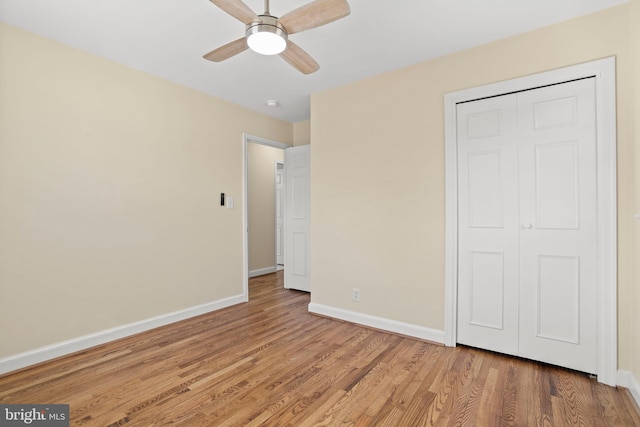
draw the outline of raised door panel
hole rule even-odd
[[[470,307],[471,311],[469,318],[469,323],[476,326],[491,328],[498,330],[504,330],[504,254],[501,252],[486,252],[472,251],[470,263],[470,275],[469,279],[471,283]]]
[[[468,169],[466,186],[467,190],[469,213],[468,211],[469,227],[478,228],[503,228],[504,222],[503,190],[502,179],[503,173],[501,169],[502,155],[500,150],[492,151],[474,152],[468,153],[467,165]]]
[[[535,161],[535,203],[536,207],[535,218],[535,224],[538,229],[578,229],[580,221],[579,207],[580,203],[579,166],[579,142],[575,140],[541,144],[537,144],[534,149]]]
[[[306,220],[308,213],[308,176],[300,174],[294,168],[293,173],[294,175],[291,180],[292,192],[292,196],[291,200],[292,204],[291,209],[292,219],[297,220]]]
[[[579,345],[580,317],[579,303],[580,299],[580,258],[573,256],[538,255],[537,265],[536,298],[536,311],[535,315],[536,337]]]
[[[294,276],[303,277],[307,276],[307,235],[303,232],[294,232],[292,238],[292,245],[291,249],[293,262],[290,268],[290,274]]]

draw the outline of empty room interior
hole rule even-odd
[[[33,405],[67,405],[66,425],[357,425],[361,426],[476,425],[640,425],[640,0],[533,0],[372,2],[365,0],[282,0],[90,1],[0,0],[0,403],[4,417],[24,417]],[[277,52],[263,52],[253,41],[264,34],[282,44]]]

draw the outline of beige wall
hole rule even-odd
[[[307,145],[311,143],[310,136],[310,121],[306,121],[293,124],[293,141],[294,139],[293,146]]]
[[[444,166],[443,95],[450,92],[610,56],[617,56],[619,212],[619,365],[623,369],[640,366],[639,329],[638,310],[637,282],[632,275],[638,254],[633,252],[633,189],[634,171],[631,108],[632,81],[629,34],[631,24],[628,4],[361,81],[312,96],[311,136],[314,147],[312,159],[312,302],[440,330],[444,330]],[[351,302],[351,288],[360,287],[361,302]],[[632,23],[640,27],[637,12]]]
[[[255,134],[292,144],[292,125],[251,111],[5,25],[0,25],[0,326],[0,358],[69,339],[237,295],[243,294],[242,225],[242,132]],[[219,192],[236,197],[235,210],[219,207]]]
[[[284,150],[254,143],[248,143],[248,217],[249,237],[248,242],[249,270],[252,271],[276,266],[275,235],[275,160],[283,161],[284,155]]]
[[[633,128],[634,172],[634,214],[640,214],[640,0],[633,0],[631,4],[630,19],[630,27],[632,39],[631,50],[633,57],[633,66],[632,70],[633,82],[633,114],[632,118]],[[633,281],[633,298],[630,298],[631,312],[633,316],[631,329],[632,347],[632,371],[636,379],[640,379],[640,261],[640,219],[634,219],[634,242],[633,255],[635,270]]]

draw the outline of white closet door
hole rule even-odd
[[[458,105],[458,236],[458,342],[592,373],[597,371],[596,335],[597,247],[597,207],[595,105],[595,79],[586,79]]]
[[[518,355],[518,225],[518,167],[516,101],[515,95],[508,95],[457,105],[459,213],[458,234],[459,238],[458,275],[458,342],[513,355]]]
[[[597,225],[595,99],[595,79],[586,79],[520,93],[518,97],[518,117],[520,160],[520,209],[521,213],[520,294],[520,336],[519,351],[521,356],[590,373],[596,373],[596,305]]]

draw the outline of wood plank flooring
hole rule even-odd
[[[628,391],[605,386],[580,373],[466,347],[449,348],[308,314],[309,294],[283,289],[281,273],[251,279],[250,302],[194,318],[0,377],[0,403],[69,403],[72,426],[308,426],[640,426],[640,415]]]

